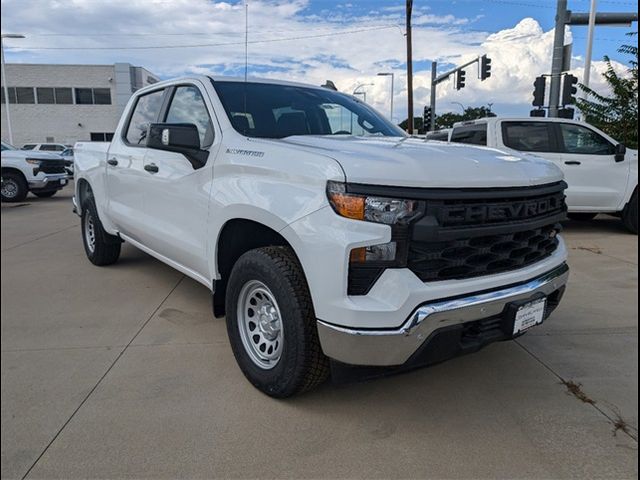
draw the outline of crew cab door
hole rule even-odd
[[[174,86],[169,89],[166,102],[160,117],[159,123],[196,124],[200,138],[200,148],[210,152],[206,165],[196,168],[183,153],[148,148],[144,162],[141,187],[144,192],[145,234],[145,245],[160,254],[209,280],[212,278],[208,269],[208,247],[215,239],[207,238],[209,199],[213,177],[213,161],[220,144],[220,134],[215,130],[212,113],[206,92],[201,84],[194,82]]]
[[[146,153],[146,137],[148,125],[157,121],[163,102],[165,90],[159,89],[137,97],[132,106],[125,121],[120,135],[114,137],[109,148],[106,161],[107,202],[107,211],[110,218],[120,232],[138,241],[142,241],[145,234],[145,226],[143,204],[143,191],[140,182],[148,176],[144,170],[144,160]]]
[[[567,192],[569,207],[581,210],[604,211],[617,211],[623,202],[629,173],[629,161],[615,162],[616,145],[603,136],[587,126],[571,123],[554,123],[558,136],[562,158],[562,167],[569,187]]]

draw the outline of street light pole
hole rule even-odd
[[[592,56],[593,42],[596,18],[597,8],[597,0],[591,0],[591,4],[590,8],[588,28],[587,41],[587,47],[585,57],[585,62],[583,80],[583,84],[587,87],[589,87],[590,79],[590,75]]]
[[[362,94],[363,96],[363,100],[366,104],[366,92],[365,90],[359,91],[361,88],[374,85],[373,83],[363,83],[365,84],[361,84],[357,85],[352,94],[355,95]]]
[[[455,104],[460,106],[462,110],[463,115],[464,114],[466,110],[465,106],[462,103],[458,102],[450,102],[451,104]]]
[[[2,34],[0,37],[0,61],[2,78],[4,94],[5,98],[5,105],[7,121],[7,127],[9,142],[11,144],[13,144],[13,139],[10,115],[9,99],[8,90],[7,79],[5,70],[4,51],[4,38],[25,38],[25,36],[20,34]]]
[[[390,76],[391,78],[391,85],[390,106],[390,121],[393,122],[394,102],[394,72],[381,72],[376,75],[381,76]]]

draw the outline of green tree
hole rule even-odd
[[[638,149],[638,45],[622,45],[617,51],[630,56],[629,67],[624,75],[617,74],[609,57],[605,55],[604,60],[607,64],[607,68],[603,75],[611,91],[611,96],[605,96],[584,85],[580,85],[581,90],[585,93],[585,98],[577,100],[577,106],[582,112],[587,122],[602,130],[617,140],[634,149]],[[637,36],[637,32],[630,32],[628,36],[633,37]]]

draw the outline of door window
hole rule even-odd
[[[200,138],[201,149],[209,147],[213,142],[214,134],[212,122],[200,91],[194,86],[179,86],[176,90],[167,113],[166,119],[166,123],[182,123],[193,124],[197,127]]]
[[[451,137],[451,142],[458,143],[487,146],[487,124],[475,124],[473,125],[467,125],[454,128]]]
[[[611,155],[615,154],[615,146],[602,136],[590,129],[579,125],[571,124],[561,124],[560,129],[562,140],[563,152],[571,154],[600,155]]]
[[[541,122],[502,122],[503,141],[506,146],[515,150],[531,152],[554,152],[552,128],[549,123]]]
[[[130,119],[126,134],[126,142],[133,145],[143,145],[145,144],[148,127],[150,123],[156,122],[163,102],[164,90],[159,90],[140,96],[137,100],[136,104]]]

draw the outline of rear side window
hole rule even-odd
[[[518,151],[535,152],[554,152],[552,124],[543,122],[502,122],[503,143],[508,147]]]
[[[194,86],[179,86],[176,90],[167,113],[166,123],[186,123],[196,125],[200,138],[201,148],[208,148],[213,142],[213,125],[200,91]]]
[[[60,145],[53,145],[43,144],[42,146],[41,144],[40,150],[45,151],[60,151],[64,150],[64,147]]]
[[[160,110],[163,102],[164,90],[158,90],[142,96],[138,97],[132,114],[130,118],[126,134],[126,142],[133,145],[144,145],[149,124],[157,121]]]
[[[22,150],[32,150],[34,149],[36,145],[34,144],[25,144],[22,148]]]
[[[479,124],[467,125],[454,128],[450,142],[485,146],[487,145],[487,125],[483,123]]]

